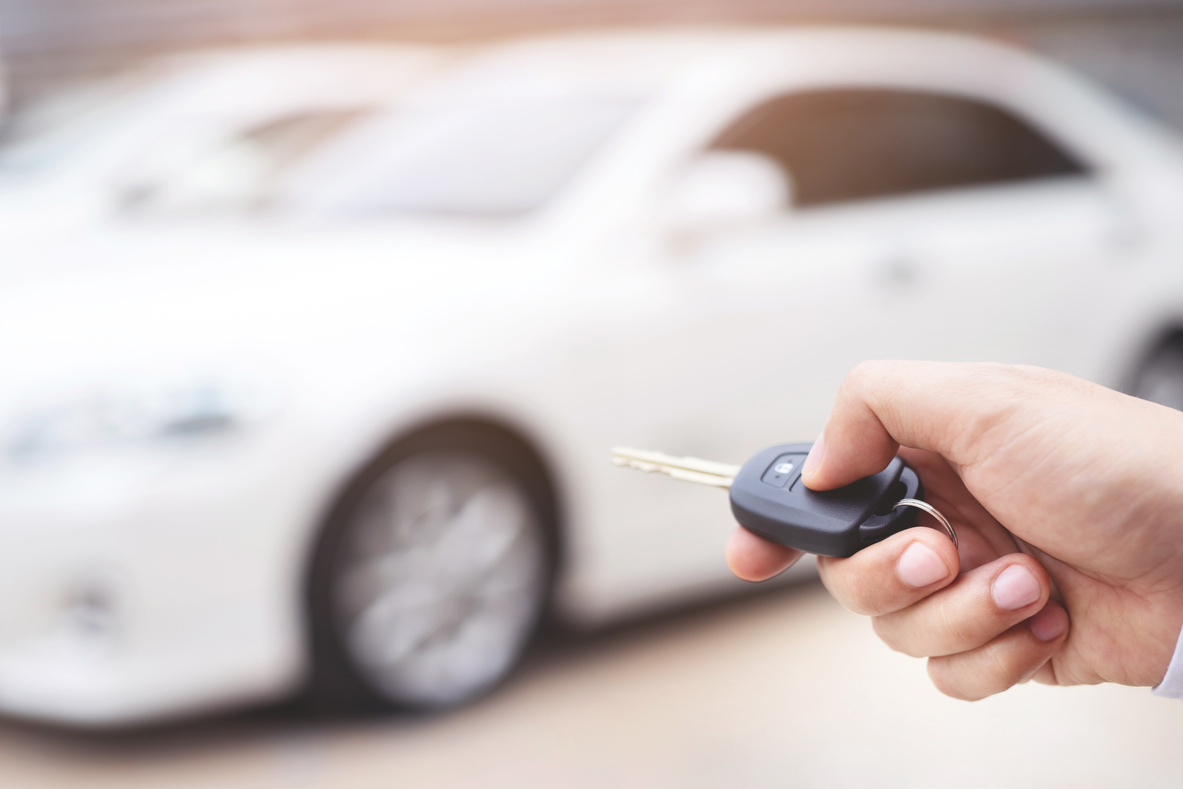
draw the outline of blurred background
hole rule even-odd
[[[928,684],[922,663],[892,653],[823,592],[810,565],[757,590],[728,578],[721,551],[732,522],[725,494],[612,468],[607,453],[618,443],[737,464],[767,445],[816,437],[844,371],[867,357],[987,360],[1052,366],[1181,409],[1183,395],[1183,2],[1126,0],[634,0],[347,0],[0,0],[0,782],[7,786],[823,786],[1180,786],[1183,709],[1142,689],[1021,687],[974,705],[946,699]]]
[[[1173,0],[910,0],[862,0],[771,2],[758,0],[724,3],[716,0],[617,2],[598,0],[502,0],[493,4],[459,0],[443,3],[389,2],[344,2],[329,7],[309,0],[269,0],[247,4],[194,0],[148,3],[135,0],[5,0],[0,38],[17,96],[27,96],[76,79],[124,67],[144,58],[190,48],[313,40],[471,42],[525,34],[596,27],[738,24],[768,25],[833,23],[910,25],[973,32],[1018,42],[1074,66],[1139,103],[1151,106],[1176,123],[1183,121],[1183,101],[1178,95],[1180,10]]]

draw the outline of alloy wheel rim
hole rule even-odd
[[[442,451],[419,453],[392,466],[363,493],[348,532],[333,590],[334,604],[345,647],[365,679],[393,701],[442,707],[463,701],[490,687],[508,671],[522,650],[540,611],[545,584],[546,561],[542,524],[529,496],[513,478],[490,462],[468,453]]]

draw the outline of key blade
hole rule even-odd
[[[649,473],[660,473],[682,481],[728,489],[741,467],[690,457],[677,457],[658,452],[618,447],[612,450],[612,461],[615,465],[631,468]]]
[[[681,458],[662,452],[653,452],[646,450],[634,450],[630,447],[614,447],[612,453],[613,462],[617,465],[628,465],[637,464],[657,466],[668,468],[681,468],[681,470],[713,475],[719,477],[735,477],[739,472],[739,467],[700,458]]]
[[[619,465],[644,464],[733,478],[740,471],[740,466],[716,462],[693,457],[679,457],[660,452],[621,447],[615,447],[612,452],[613,462]]]

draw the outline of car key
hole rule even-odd
[[[740,466],[626,448],[614,448],[612,458],[616,465],[667,475],[680,480],[728,489],[733,514],[742,527],[775,543],[819,555],[845,557],[915,524],[917,508],[930,513],[940,522],[956,546],[957,532],[941,514],[922,500],[922,485],[916,473],[896,456],[883,471],[832,491],[810,491],[801,480],[801,470],[812,443],[796,443],[774,446],[761,451]]]

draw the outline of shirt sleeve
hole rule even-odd
[[[1176,647],[1167,671],[1161,683],[1153,688],[1153,693],[1158,696],[1183,700],[1183,631],[1181,631]]]

